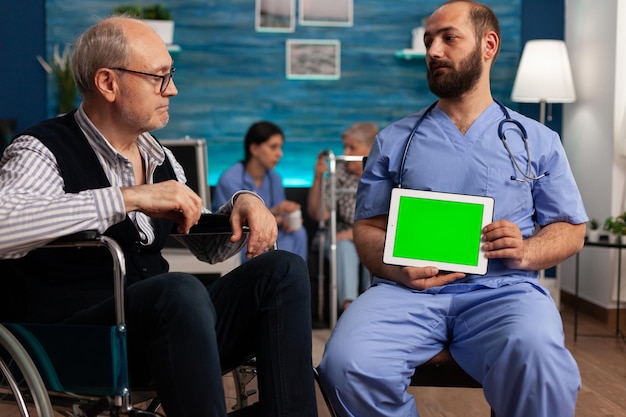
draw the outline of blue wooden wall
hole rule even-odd
[[[2,94],[0,100],[0,118],[14,120],[16,124],[16,130],[21,130],[47,117],[46,106],[46,74],[35,58],[38,55],[45,55],[45,40],[43,31],[46,24],[43,0],[35,0],[26,2],[0,1],[0,26],[2,30],[0,37],[0,56],[6,57],[0,67],[0,90]]]
[[[396,58],[394,52],[410,46],[411,29],[416,26],[440,4],[441,0],[354,0],[354,25],[350,27],[317,27],[297,25],[294,33],[256,32],[254,26],[255,0],[170,0],[164,2],[171,10],[176,23],[174,40],[182,49],[174,61],[177,68],[175,80],[180,94],[172,100],[169,126],[155,133],[160,138],[174,138],[186,135],[206,138],[209,144],[209,181],[213,186],[222,170],[243,157],[242,139],[249,124],[261,119],[272,120],[282,127],[286,136],[285,155],[278,167],[286,186],[303,187],[310,185],[315,157],[320,150],[330,147],[341,154],[340,134],[352,122],[369,119],[382,127],[432,102],[435,98],[427,88],[424,59],[408,60]],[[335,39],[341,41],[341,78],[335,81],[287,80],[285,74],[285,44],[287,39]],[[100,18],[110,14],[114,6],[129,1],[91,0],[46,0],[47,33],[46,42],[49,53],[55,43],[71,43],[80,32]],[[516,108],[509,98],[521,49],[521,0],[488,0],[487,4],[493,8],[500,20],[503,32],[502,51],[493,71],[492,86],[495,97]],[[148,4],[152,1],[140,0],[135,3]],[[51,114],[55,103],[48,103]]]

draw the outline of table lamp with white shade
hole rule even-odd
[[[516,102],[531,103],[540,103],[540,122],[545,125],[546,103],[567,103],[574,102],[576,98],[572,74],[565,42],[561,40],[532,40],[527,42],[523,50],[512,92],[511,99]],[[552,119],[550,114],[548,120]]]

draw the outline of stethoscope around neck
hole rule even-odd
[[[498,124],[498,135],[504,146],[515,168],[521,174],[521,178],[513,175],[509,179],[520,182],[535,181],[549,175],[548,171],[538,176],[532,176],[532,169],[531,158],[526,129],[519,121],[511,118],[505,106],[498,101],[494,100],[501,110],[505,118]],[[527,163],[526,172],[523,171],[514,157],[509,147],[505,134],[505,125],[508,123],[515,125],[520,131],[524,145],[527,157]],[[398,183],[398,187],[402,189],[402,180],[407,156],[410,145],[415,134],[424,120],[427,116],[437,104],[437,100],[427,108],[416,123],[407,139],[400,166]]]

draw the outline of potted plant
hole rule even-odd
[[[604,230],[609,232],[609,241],[612,243],[620,243],[622,236],[626,236],[626,212],[614,217],[608,217],[605,221],[603,227]]]
[[[133,5],[128,4],[124,5],[120,5],[114,8],[113,13],[113,14],[118,15],[122,15],[122,14],[138,18],[142,18],[142,10],[141,6],[137,5]]]
[[[599,227],[599,223],[596,218],[592,218],[589,225],[589,229],[587,233],[587,238],[589,242],[598,242],[600,238],[600,235],[601,231]]]
[[[74,82],[70,62],[71,49],[69,45],[64,46],[62,53],[58,44],[54,44],[52,60],[48,62],[42,57],[38,55],[36,58],[47,73],[53,78],[56,85],[56,90],[58,95],[57,110],[57,114],[64,114],[70,111],[76,107],[77,88]]]
[[[156,20],[172,20],[171,14],[169,10],[162,4],[152,4],[154,5],[145,6],[142,11],[143,19]]]
[[[170,12],[164,5],[159,3],[145,6],[143,7],[136,5],[129,4],[117,6],[112,12],[117,15],[124,14],[142,19],[158,33],[167,45],[173,45],[174,22]]]

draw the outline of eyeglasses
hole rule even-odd
[[[123,68],[116,67],[109,69],[120,71],[141,75],[159,78],[161,79],[160,93],[162,93],[166,90],[170,83],[170,82],[174,75],[175,71],[174,67],[170,68],[169,72],[167,74],[163,75],[154,74],[137,71]]]

